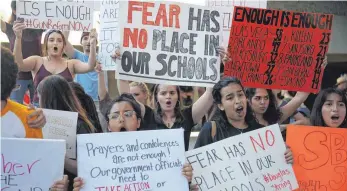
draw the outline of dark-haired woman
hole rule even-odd
[[[257,121],[254,116],[250,105],[247,100],[243,87],[240,81],[236,78],[226,77],[218,82],[213,88],[213,98],[218,107],[219,115],[216,115],[216,121],[212,122],[207,122],[202,128],[197,139],[195,147],[196,148],[202,147],[221,140],[244,133],[256,130],[262,127]],[[293,158],[290,149],[286,150],[285,157],[288,163],[292,163]],[[215,130],[213,127],[212,123],[215,123]]]
[[[340,90],[332,88],[328,88],[321,91],[316,98],[311,112],[311,124],[314,126],[326,127],[341,128],[347,128],[347,119],[346,112],[347,102],[345,94]]]
[[[86,93],[83,88],[79,83],[73,82],[69,82],[70,85],[74,91],[81,104],[81,105],[86,112],[88,116],[88,117],[92,122],[95,128],[97,133],[99,133],[103,132],[103,130],[101,126],[98,114],[93,99],[87,94]]]
[[[179,86],[158,84],[154,86],[153,97],[153,107],[154,105],[153,119],[149,120],[152,125],[148,125],[149,129],[167,129],[184,128],[184,135],[185,149],[188,150],[189,146],[189,141],[192,129],[195,125],[201,121],[201,120],[213,105],[212,88],[207,88],[205,92],[195,103],[190,106],[186,108],[182,109],[180,101],[180,91]],[[129,87],[129,83],[126,81],[118,79],[118,84],[119,92],[125,93],[130,92]],[[225,54],[224,48],[217,47],[216,50],[220,55],[223,58]],[[113,56],[114,59],[121,59],[121,54],[119,50],[117,50]],[[141,111],[145,112],[145,108]]]
[[[87,115],[80,103],[78,99],[73,90],[66,79],[59,75],[52,75],[42,80],[37,89],[39,100],[40,107],[46,109],[58,110],[65,111],[76,112],[78,113],[77,130],[76,134],[87,134],[96,132],[96,131],[91,121],[89,120]],[[77,174],[77,164],[76,160],[65,158],[65,172],[69,177],[70,182],[69,187],[72,191],[72,183]]]
[[[108,123],[108,130],[111,132],[136,131],[139,129],[141,124],[141,107],[140,105],[131,94],[126,94],[121,94],[121,95],[110,102],[106,110],[106,119]],[[192,170],[191,165],[185,164],[182,169],[182,174],[186,177],[189,182],[192,178]],[[81,177],[74,178],[74,187],[73,191],[78,191],[82,188],[85,183]]]
[[[16,62],[20,71],[27,72],[31,71],[34,79],[34,84],[36,88],[41,81],[46,77],[55,74],[63,76],[69,82],[73,81],[74,75],[78,73],[86,73],[94,70],[96,62],[96,33],[93,29],[90,35],[91,37],[91,46],[90,57],[88,62],[89,64],[82,63],[81,61],[72,59],[73,60],[66,60],[63,56],[63,52],[66,44],[66,40],[63,35],[61,31],[57,30],[51,30],[47,32],[44,39],[43,52],[44,57],[38,56],[31,56],[23,60],[22,49],[22,33],[26,26],[24,22],[15,21],[13,28],[16,38],[14,48],[14,53]],[[34,105],[38,106],[38,100],[37,93],[35,93],[34,100]]]
[[[281,105],[282,101],[274,96],[279,96],[275,89],[275,95],[270,89],[254,88],[246,88],[246,95],[251,106],[259,123],[265,126],[271,125],[277,123],[281,124],[287,120],[286,124],[290,123],[289,122],[289,117],[295,113],[294,117],[297,116],[298,122],[295,124],[308,125],[309,121],[300,113],[295,112],[307,98],[309,95],[309,93],[298,92],[293,99],[291,99],[287,104]],[[279,100],[280,102],[280,107],[277,106]]]

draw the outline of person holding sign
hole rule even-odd
[[[212,92],[212,88],[208,88],[205,92],[194,104],[187,108],[181,110],[181,104],[179,100],[180,94],[179,86],[165,85],[157,84],[154,88],[153,96],[154,112],[153,118],[150,120],[153,124],[147,127],[150,129],[166,129],[183,128],[185,129],[184,136],[185,145],[185,149],[188,150],[189,146],[189,140],[192,129],[204,116],[213,105],[212,99],[213,100],[211,92]],[[130,92],[129,87],[129,83],[126,81],[118,79],[118,88],[119,92],[124,93]],[[118,48],[113,56],[114,59],[121,59],[121,54]],[[147,115],[144,113],[142,113],[142,115]],[[145,112],[145,109],[141,111]],[[142,108],[145,108],[143,105]],[[220,51],[219,49],[216,51]]]
[[[292,100],[288,103],[280,108],[277,106],[277,102],[273,93],[270,89],[254,88],[247,88],[246,93],[248,100],[251,105],[253,111],[254,111],[256,118],[261,125],[267,126],[278,123],[280,124],[287,120],[291,116],[295,113],[295,112],[307,98],[310,93],[298,92]],[[308,125],[308,122],[302,114],[296,113],[294,116],[297,120],[296,124],[303,125]]]
[[[79,60],[67,60],[63,58],[63,50],[66,45],[66,41],[61,31],[57,30],[51,30],[47,32],[44,40],[43,55],[46,57],[36,56],[31,56],[23,60],[21,40],[22,38],[22,33],[26,26],[24,22],[19,21],[15,21],[13,29],[16,35],[15,47],[14,50],[15,59],[20,71],[31,71],[33,75],[34,79],[34,84],[36,88],[38,85],[45,77],[56,74],[63,76],[67,81],[73,81],[74,74],[82,73],[86,73],[94,70],[96,62],[96,37],[97,35],[95,30],[92,30],[90,35],[91,41],[91,51],[89,60],[87,65]],[[38,106],[38,100],[37,93],[36,91],[34,99],[34,104]]]
[[[13,101],[9,99],[11,93],[15,88],[18,68],[14,61],[14,58],[11,51],[1,46],[1,119],[1,137],[20,138],[41,138],[43,137],[41,128],[46,124],[46,119],[43,113],[42,109],[35,109],[35,111],[29,109],[25,106]]]
[[[97,130],[95,128],[88,118],[79,101],[68,82],[68,81],[59,75],[52,75],[47,77],[38,85],[37,90],[40,102],[40,107],[47,109],[60,110],[65,111],[78,112],[77,130],[76,134],[84,134],[93,133]],[[77,174],[77,164],[76,160],[65,158],[65,172],[69,177],[70,183],[69,188],[73,189],[72,188],[72,183]]]
[[[141,109],[140,105],[134,98],[131,94],[124,93],[112,101],[107,109],[106,115],[106,119],[108,123],[108,131],[112,132],[137,131],[139,129],[141,122]],[[189,182],[192,178],[192,172],[193,170],[189,164],[185,164],[182,170],[182,174],[186,177]],[[73,191],[79,191],[83,187],[84,183],[82,177],[78,177],[74,179],[74,187]]]
[[[205,123],[200,132],[196,142],[195,147],[196,148],[202,147],[207,145],[227,138],[262,128],[263,126],[257,122],[250,105],[246,97],[244,89],[240,81],[237,78],[227,77],[218,82],[213,88],[213,98],[218,107],[219,116],[217,114],[217,120],[215,121]],[[288,163],[293,163],[293,156],[289,148],[285,153],[285,157]]]
[[[347,99],[343,92],[340,90],[332,88],[328,88],[320,92],[315,100],[312,110],[311,115],[311,124],[314,126],[324,127],[343,128],[347,128],[347,114],[346,116]]]

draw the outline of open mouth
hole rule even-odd
[[[169,106],[171,106],[172,102],[170,101],[166,101],[166,104]]]
[[[243,108],[244,110],[243,106],[240,106],[236,108],[236,112],[239,114],[241,114],[242,111],[243,113]]]
[[[59,50],[57,49],[59,48],[55,47],[52,49],[56,52]]]
[[[124,127],[120,129],[120,132],[124,132],[127,131]]]
[[[339,118],[339,116],[335,115],[330,118],[334,121],[337,121]]]

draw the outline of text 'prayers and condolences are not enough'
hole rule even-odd
[[[107,191],[113,190],[118,191],[151,191],[174,191],[178,190],[183,191],[188,191],[188,181],[182,174],[183,165],[185,161],[184,154],[183,129],[177,129],[173,130],[142,131],[138,132],[125,132],[109,133],[89,135],[77,135],[78,153],[78,175],[85,180],[85,184],[82,190]]]
[[[126,18],[120,20],[120,31],[123,38],[121,43],[122,55],[121,64],[117,65],[118,78],[128,80],[142,81],[150,83],[160,83],[178,85],[201,86],[210,87],[220,80],[220,60],[219,55],[216,49],[220,44],[222,33],[220,13],[213,8],[179,3],[159,2],[120,1],[120,17],[126,16]]]
[[[282,89],[294,91],[301,91],[317,93],[320,89],[321,82],[324,71],[324,60],[328,52],[328,46],[331,39],[331,32],[333,19],[333,15],[325,14],[296,12],[242,7],[234,7],[232,30],[231,28],[228,51],[232,60],[225,67],[225,75],[237,77],[242,81],[243,85],[248,87],[278,89]]]

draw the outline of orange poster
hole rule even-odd
[[[293,166],[296,177],[298,181],[299,187],[298,191],[347,191],[347,129],[337,128],[318,127],[298,126],[289,126],[287,130],[287,144],[291,147],[294,158],[294,166]]]

